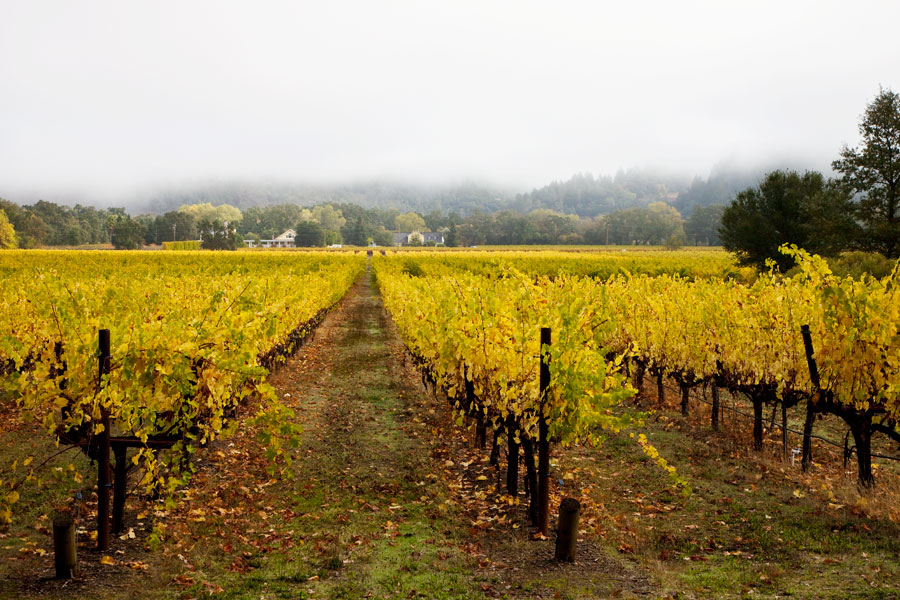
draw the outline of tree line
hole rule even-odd
[[[85,244],[111,244],[117,248],[128,249],[174,241],[204,240],[204,247],[223,249],[240,247],[243,241],[273,239],[288,229],[294,229],[298,237],[298,245],[321,246],[333,244],[390,246],[394,244],[393,232],[443,231],[446,245],[623,244],[681,245],[686,244],[715,245],[719,243],[717,232],[722,206],[699,207],[686,219],[672,206],[660,201],[645,207],[632,207],[593,217],[583,217],[547,209],[536,209],[525,213],[505,209],[494,213],[473,210],[466,217],[456,213],[400,211],[396,209],[368,209],[354,204],[340,203],[304,207],[290,204],[254,207],[242,211],[231,205],[193,204],[159,215],[130,216],[122,208],[102,209],[62,206],[43,200],[31,206],[20,206],[0,199],[0,214],[4,211],[19,247],[74,246]]]

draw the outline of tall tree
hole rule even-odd
[[[691,244],[698,245],[705,245],[712,246],[719,245],[720,241],[718,231],[721,225],[722,219],[722,215],[725,209],[725,205],[711,205],[709,206],[696,206],[690,216],[684,221],[684,231]]]
[[[793,259],[780,253],[779,246],[788,243],[795,244],[811,252],[827,256],[836,254],[849,245],[854,234],[850,199],[844,187],[824,178],[820,172],[807,172],[801,175],[794,171],[777,170],[768,174],[757,188],[749,188],[737,194],[734,200],[723,212],[720,233],[723,246],[736,254],[740,263],[764,269],[767,259],[773,259],[782,271],[793,266]]]
[[[397,230],[404,232],[425,231],[426,223],[424,219],[418,214],[414,212],[408,212],[396,216],[394,225]]]
[[[361,216],[358,216],[357,218],[350,226],[346,227],[346,232],[344,235],[344,240],[347,244],[357,246],[365,246],[367,242],[366,230]]]
[[[201,239],[201,248],[213,250],[235,250],[243,244],[236,231],[235,224],[216,220],[211,221],[204,219],[198,223]]]
[[[451,215],[449,227],[445,239],[445,246],[450,247],[457,247],[459,244],[459,240],[457,228],[456,219]]]
[[[882,253],[890,257],[900,256],[900,96],[893,91],[882,89],[873,102],[869,104],[858,127],[862,140],[860,148],[843,147],[840,159],[833,162],[832,167],[842,175],[842,181],[854,192],[860,195],[856,213],[863,226],[862,247]]]
[[[124,214],[112,214],[108,216],[107,228],[110,234],[111,242],[116,249],[125,250],[131,250],[139,248],[144,238],[146,232],[144,227],[140,222],[130,218],[128,215]]]
[[[149,243],[159,244],[165,241],[178,241],[197,240],[199,235],[197,228],[197,220],[193,215],[187,212],[171,211],[156,218],[153,224],[146,234],[146,241]]]
[[[36,248],[44,243],[48,235],[48,228],[41,218],[28,208],[22,207],[10,201],[0,198],[0,209],[5,212],[17,235],[18,247],[23,248]]]
[[[295,231],[294,243],[296,247],[320,247],[325,245],[326,240],[325,231],[319,223],[312,221],[302,221],[294,227]]]
[[[319,205],[312,208],[311,213],[312,219],[320,224],[324,230],[339,234],[340,230],[345,224],[346,220],[341,211],[335,209],[331,204],[326,205]]]
[[[373,240],[376,245],[385,247],[394,245],[393,234],[382,226],[373,232],[372,236]]]

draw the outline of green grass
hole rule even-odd
[[[687,500],[673,493],[668,479],[627,440],[613,438],[601,450],[603,458],[594,453],[597,475],[617,481],[600,493],[608,510],[623,516],[634,536],[612,537],[626,540],[635,550],[636,558],[657,577],[663,588],[675,592],[688,592],[702,598],[765,597],[836,598],[861,597],[891,597],[900,582],[900,527],[886,519],[874,519],[848,506],[839,507],[795,481],[790,466],[752,456],[749,449],[737,447],[725,436],[702,430],[680,431],[661,422],[651,425],[647,438],[673,463],[694,491]]]

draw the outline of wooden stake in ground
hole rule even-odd
[[[56,516],[53,521],[54,555],[56,575],[56,579],[70,579],[77,573],[77,549],[75,539],[75,527],[73,517],[68,514]]]
[[[557,561],[574,562],[575,551],[578,534],[578,528],[580,513],[580,504],[575,498],[564,498],[560,504],[557,535],[555,551],[555,558]]]
[[[127,447],[121,444],[119,444],[114,447],[115,462],[113,498],[113,532],[118,535],[124,531],[124,511],[127,488]]]

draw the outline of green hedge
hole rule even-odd
[[[163,250],[201,250],[201,242],[198,240],[190,240],[188,241],[162,242]]]

